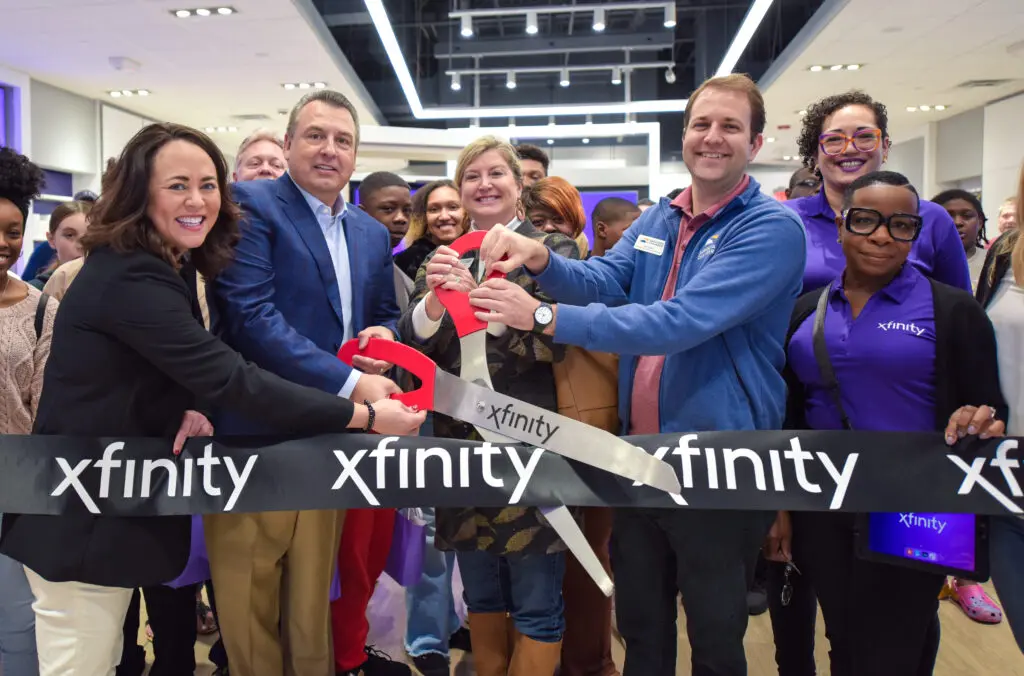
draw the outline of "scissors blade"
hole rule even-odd
[[[539,508],[552,528],[606,597],[611,597],[614,592],[614,584],[569,509],[565,505],[557,507],[545,507]],[[484,428],[474,427],[484,440],[493,444],[506,443],[518,443],[518,440],[500,435]]]
[[[566,457],[670,493],[679,493],[681,489],[678,477],[670,465],[608,432],[493,391],[485,387],[438,370],[435,377],[435,410],[459,420],[504,436],[511,435],[520,442],[528,443]]]

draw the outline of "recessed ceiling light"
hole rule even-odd
[[[861,64],[848,64],[846,67],[847,70],[852,71],[859,70],[861,66]]]
[[[942,111],[946,110],[947,106],[945,105],[937,105],[933,108],[937,111]]]
[[[211,15],[211,10],[204,8],[201,8],[194,10],[194,11],[197,16],[207,17]]]
[[[314,88],[321,89],[326,88],[326,83],[322,82],[314,82],[313,85]]]
[[[583,138],[582,141],[583,144],[588,144],[590,143],[590,139],[588,138]]]
[[[151,91],[146,89],[133,90],[127,89],[120,90],[112,90],[107,92],[109,96],[115,98],[137,96],[143,97],[151,95]]]
[[[235,11],[233,8],[224,6],[226,7],[221,7],[217,8],[217,13],[220,15],[229,15],[235,13]]]
[[[547,139],[547,143],[548,145],[552,145],[555,143],[554,139]]]
[[[798,115],[801,117],[803,117],[807,115],[808,113],[809,112],[806,109],[798,111]]]
[[[772,143],[776,142],[776,138],[774,137],[766,137],[764,141],[768,143]]]
[[[227,131],[227,127],[223,126],[218,126],[216,129],[216,131],[222,133]]]
[[[788,155],[784,155],[783,158],[784,161],[790,161],[792,158],[792,156]]]
[[[131,90],[124,89],[126,90],[121,90],[121,94],[124,96],[128,97],[133,95],[135,93]]]
[[[311,88],[311,84],[306,82],[302,82],[298,84],[298,88],[303,90]]]
[[[919,106],[919,109],[924,112],[927,112],[931,110],[931,106],[929,105],[923,105]]]
[[[814,72],[821,72],[824,68],[820,65],[813,65],[809,67],[809,71]]]
[[[916,106],[908,106],[906,109],[907,112],[917,112],[917,110],[918,110]]]
[[[174,11],[175,16],[179,18],[187,18],[191,16],[191,11],[186,9],[181,9]]]
[[[837,71],[841,70],[845,67],[844,66],[840,64],[836,64],[838,65],[833,65],[828,68],[832,71]]]
[[[121,96],[121,92],[119,91],[113,91],[109,92],[109,95],[114,98],[117,98]]]
[[[144,89],[139,89],[141,90],[137,90],[137,95],[141,97],[149,96],[150,92],[149,91]]]
[[[282,85],[284,89],[288,90],[292,90],[297,86],[293,83],[285,83]]]
[[[215,128],[213,127],[205,127],[205,132],[209,133],[213,133],[215,130]]]

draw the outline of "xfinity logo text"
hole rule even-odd
[[[928,517],[921,516],[914,513],[899,513],[899,519],[901,524],[908,528],[922,528],[936,531],[937,534],[941,535],[946,527],[948,522],[939,520],[936,516]]]
[[[748,448],[695,448],[690,445],[698,439],[698,434],[688,434],[680,437],[677,448],[660,447],[653,454],[662,461],[670,453],[679,457],[683,488],[694,488],[695,464],[703,464],[708,488],[715,490],[720,488],[719,475],[721,470],[725,477],[725,489],[737,490],[737,465],[741,462],[753,472],[755,488],[760,491],[767,491],[766,469],[760,455]],[[841,508],[858,459],[859,453],[849,453],[841,470],[837,468],[827,453],[804,451],[798,438],[790,438],[790,449],[782,451],[772,449],[768,451],[772,486],[777,493],[786,491],[783,461],[792,462],[798,487],[809,493],[822,493],[822,486],[809,480],[805,463],[820,463],[834,483],[829,509],[836,510]],[[686,506],[686,502],[680,495],[670,494],[677,505]]]
[[[917,327],[914,323],[906,323],[890,321],[886,323],[878,322],[878,328],[886,332],[890,330],[909,332],[916,336],[920,336],[924,333],[926,329]]]
[[[541,440],[541,445],[546,445],[554,434],[558,432],[560,426],[553,426],[540,415],[535,418],[518,413],[513,410],[513,406],[510,402],[504,409],[490,404],[491,412],[488,416],[488,420],[493,420],[499,433],[503,430],[505,426],[536,436]]]
[[[137,474],[135,459],[122,460],[115,457],[116,452],[124,450],[125,443],[120,441],[107,445],[100,460],[82,459],[73,467],[64,457],[57,457],[56,462],[65,477],[51,494],[52,498],[60,496],[72,488],[89,511],[94,514],[101,514],[100,509],[82,481],[87,470],[98,470],[100,474],[98,499],[106,499],[110,497],[117,470],[123,474],[114,486],[115,497],[129,499],[136,497],[136,484],[139,479],[138,498],[145,499],[151,497],[155,471],[160,470],[166,472],[167,497],[176,497],[180,493],[182,497],[191,497],[193,490],[193,474],[202,475],[201,490],[210,496],[221,496],[222,488],[214,483],[213,468],[223,463],[231,480],[230,496],[224,507],[224,512],[232,510],[243,490],[258,457],[254,454],[249,456],[240,470],[231,457],[215,457],[212,452],[212,444],[205,445],[203,456],[198,458],[186,457],[182,460],[167,458],[143,460]]]
[[[991,467],[999,469],[1012,496],[1017,498],[1024,497],[1024,494],[1012,470],[1020,468],[1020,461],[1007,456],[1009,450],[1016,450],[1018,446],[1018,441],[1014,439],[1007,439],[999,444],[996,451],[996,457],[990,460],[985,457],[975,457],[969,466],[959,455],[947,454],[947,458],[965,473],[965,477],[957,493],[963,495],[969,494],[975,485],[979,486],[1012,513],[1020,514],[1024,512],[1017,504],[981,475],[987,461]]]
[[[379,501],[365,480],[365,476],[375,477],[370,481],[376,490],[387,489],[387,467],[391,458],[398,458],[398,489],[408,489],[414,482],[415,488],[422,489],[427,486],[427,464],[440,465],[441,485],[445,488],[453,488],[453,474],[458,471],[459,488],[469,488],[472,480],[481,481],[494,488],[505,488],[505,480],[494,475],[491,458],[506,454],[517,475],[515,486],[508,500],[508,505],[518,504],[545,450],[541,448],[533,448],[524,464],[517,448],[511,446],[499,447],[486,442],[475,448],[459,447],[457,460],[452,452],[444,448],[390,448],[400,437],[382,437],[374,450],[360,449],[351,454],[341,450],[333,450],[342,468],[331,490],[338,490],[350,480],[371,506],[381,506]],[[366,458],[376,461],[374,470],[360,474],[358,465]],[[478,476],[473,476],[473,469],[477,464],[470,456],[480,456],[480,471]],[[437,487],[436,480],[429,483]],[[414,478],[410,481],[410,472]]]

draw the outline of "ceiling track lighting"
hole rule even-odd
[[[516,89],[517,85],[516,78],[516,74],[514,71],[508,73],[506,80],[506,87],[511,90]]]
[[[606,26],[606,20],[605,9],[599,9],[594,9],[594,14],[592,27],[595,32],[601,32],[605,30]]]
[[[462,37],[467,38],[473,37],[474,33],[473,25],[471,16],[462,16],[460,33]]]
[[[907,112],[922,112],[939,111],[939,112],[947,110],[950,106],[943,104],[934,105],[928,104],[915,106],[909,106],[906,108]]]
[[[214,6],[216,7],[205,8],[183,9],[169,10],[174,17],[185,19],[185,18],[198,17],[204,18],[214,16],[227,16],[237,14],[238,10],[231,6]]]
[[[590,139],[585,137],[582,139],[582,143],[585,145],[590,143]]]
[[[564,88],[570,86],[571,82],[570,80],[569,69],[566,68],[561,70],[559,85]]]
[[[134,90],[126,89],[120,90],[111,90],[107,92],[109,96],[113,98],[130,97],[134,96],[145,97],[150,95],[151,91],[147,89],[138,89]]]
[[[614,85],[620,85],[622,82],[622,68],[618,66],[612,67],[611,76],[611,83]]]
[[[458,73],[453,73],[451,76],[451,82],[450,86],[451,90],[457,92],[461,90],[461,75]]]
[[[327,87],[327,82],[316,81],[314,82],[295,82],[283,83],[282,87],[287,90],[302,89],[300,90],[319,89],[323,89]]]
[[[812,65],[808,67],[808,71],[817,73],[827,71],[831,72],[848,71],[856,71],[861,69],[865,65],[863,64],[852,63],[854,64],[837,64],[825,66],[826,65]]]
[[[674,84],[676,81],[676,75],[674,71],[674,65],[666,69],[664,77],[667,84]]]
[[[204,129],[208,133],[234,133],[238,131],[238,128],[235,126],[209,126]]]
[[[663,25],[667,28],[673,28],[677,25],[676,8],[674,3],[671,5],[667,5],[664,10],[664,20]]]
[[[525,32],[529,35],[535,35],[539,32],[538,23],[538,16],[536,11],[528,11],[526,15],[526,25]]]

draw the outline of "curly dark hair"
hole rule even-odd
[[[884,104],[876,101],[863,91],[855,90],[826,97],[810,105],[807,109],[807,113],[803,118],[802,127],[798,139],[798,146],[803,165],[810,169],[815,169],[820,135],[822,135],[825,119],[840,109],[852,105],[860,105],[873,109],[877,127],[881,130],[883,142],[889,138],[887,110]]]
[[[45,181],[43,172],[25,156],[8,147],[0,147],[0,199],[5,199],[11,201],[26,220],[32,200],[39,195]]]
[[[147,214],[150,178],[154,159],[158,151],[169,142],[180,140],[194,144],[207,153],[215,167],[221,204],[217,220],[201,246],[191,251],[191,259],[198,271],[207,279],[213,278],[232,261],[235,246],[240,238],[240,210],[232,199],[228,186],[229,171],[224,157],[211,139],[200,131],[175,123],[156,123],[144,127],[130,140],[113,166],[109,166],[103,177],[103,190],[90,215],[88,229],[81,241],[86,252],[101,246],[109,246],[119,252],[143,249],[163,258],[176,267],[180,265],[180,258],[156,231]]]

